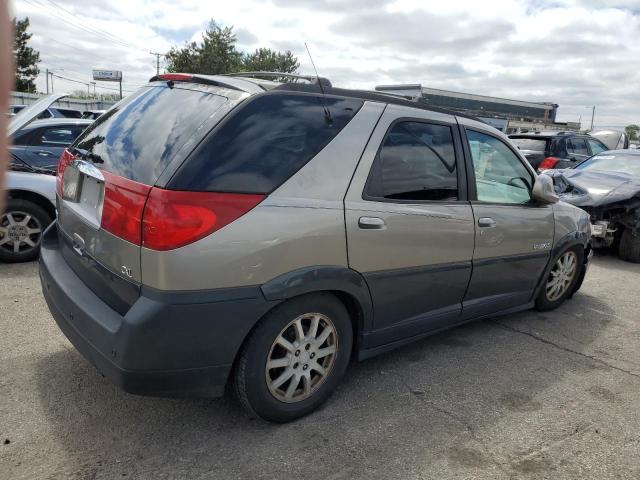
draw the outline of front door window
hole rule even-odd
[[[482,133],[469,130],[467,134],[475,173],[477,196],[478,200],[484,202],[514,204],[518,205],[527,204],[532,201],[532,194],[533,178],[531,173],[523,164],[513,151],[504,143],[495,137]]]

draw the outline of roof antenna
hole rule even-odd
[[[318,85],[322,94],[322,103],[325,115],[325,119],[330,126],[334,123],[330,112],[325,102],[325,98],[326,93],[325,93],[323,85],[320,78],[316,67],[312,57],[310,51],[306,42],[304,42],[305,47],[309,56],[316,75]]]

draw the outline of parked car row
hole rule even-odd
[[[523,134],[515,134],[508,136],[537,171],[552,169],[570,168],[592,156],[609,149],[603,142],[586,134],[582,134],[574,132],[538,132]]]
[[[53,103],[65,96],[61,93],[43,98],[29,107],[20,110],[18,114],[12,117],[9,126],[9,134],[12,139],[12,145],[9,150],[10,170],[7,174],[5,186],[7,196],[5,210],[0,215],[0,261],[9,262],[29,261],[38,257],[43,232],[56,217],[55,200],[55,176],[58,160],[65,147],[69,146],[92,121],[73,118],[49,118],[41,121],[42,113],[50,110]]]
[[[41,112],[38,116],[37,119],[58,118],[74,118],[78,119],[82,118],[89,119],[95,119],[104,113],[104,110],[92,110],[82,111],[70,108],[50,107]],[[21,111],[25,109],[28,105],[10,105],[8,111],[9,117],[13,117]]]

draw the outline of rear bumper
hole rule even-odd
[[[119,314],[100,299],[70,268],[62,255],[54,222],[43,238],[40,260],[40,275],[43,293],[53,317],[62,331],[81,354],[112,382],[128,392],[142,395],[215,397],[222,394],[236,354],[248,332],[273,304],[264,299],[259,287],[249,287],[191,292],[160,292],[143,287],[141,295],[124,315]]]

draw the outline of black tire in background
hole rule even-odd
[[[35,203],[28,200],[15,198],[7,200],[4,212],[0,216],[0,238],[0,261],[11,263],[31,261],[38,258],[42,236],[43,232],[53,220],[53,219],[42,207]],[[15,241],[7,238],[11,224],[9,218],[18,223],[26,223],[24,227],[32,231],[36,229],[41,231],[28,235],[29,241],[34,245],[32,246],[22,241],[20,242],[17,253],[14,248]],[[32,219],[27,219],[28,215]]]
[[[545,311],[552,310],[559,307],[565,300],[571,296],[581,278],[582,274],[581,269],[585,269],[584,262],[584,248],[580,246],[574,246],[563,251],[553,258],[552,268],[540,289],[537,297],[535,301],[535,308],[539,311]],[[550,299],[547,295],[547,286],[552,277],[555,266],[560,258],[570,252],[574,252],[576,259],[576,270],[570,282],[558,298]]]
[[[619,250],[618,250],[620,258],[627,261],[635,263],[640,263],[640,236],[634,234],[633,230],[627,228],[624,230],[620,239]]]
[[[232,388],[239,401],[250,414],[266,420],[280,423],[294,420],[310,413],[319,407],[330,395],[338,385],[346,370],[350,361],[353,337],[352,324],[347,310],[341,301],[329,293],[306,294],[287,301],[276,307],[265,316],[247,339],[237,359],[232,376]],[[267,365],[271,358],[276,339],[283,334],[293,320],[307,315],[320,315],[329,320],[336,331],[335,339],[336,355],[326,376],[306,398],[290,402],[277,398],[272,389],[273,381],[269,376]],[[305,333],[310,336],[310,326]],[[299,349],[304,350],[304,345]]]

